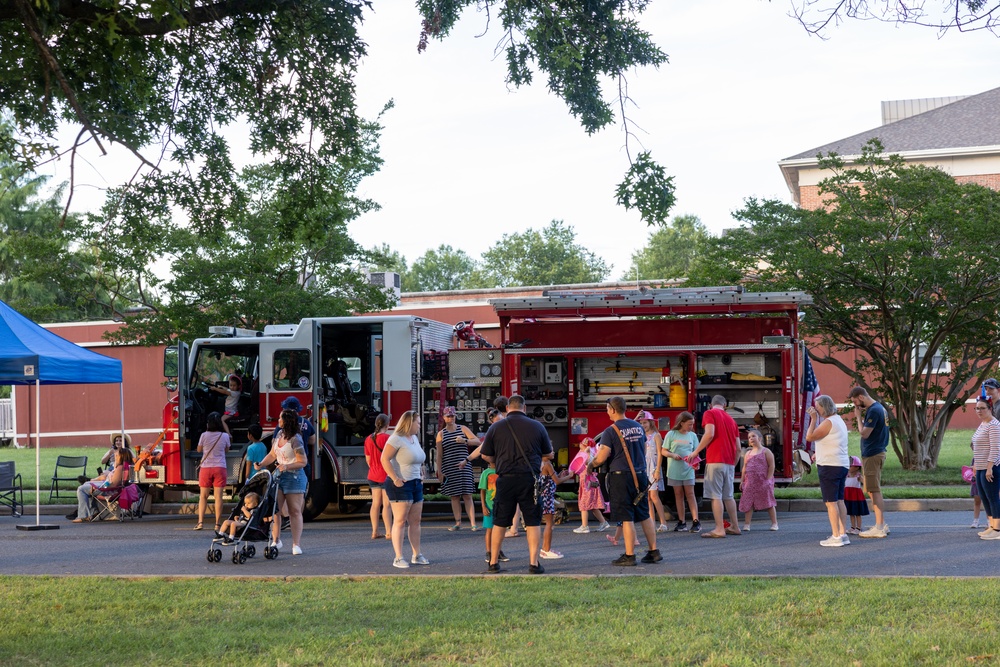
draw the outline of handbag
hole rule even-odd
[[[518,437],[509,422],[503,421],[508,427],[512,436],[514,439],[519,452],[531,471],[533,478],[533,498],[536,505],[540,503],[544,490],[544,481],[540,474],[535,473],[531,468],[530,460],[527,457]]]
[[[211,453],[218,444],[221,439],[221,433],[212,444],[211,448],[207,452],[203,452],[202,456],[202,460],[196,465],[195,472],[199,472],[202,466],[202,463],[207,455]]]

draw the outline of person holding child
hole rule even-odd
[[[751,429],[748,433],[749,450],[745,452],[740,486],[741,494],[739,509],[745,516],[743,531],[750,531],[753,510],[767,510],[771,521],[770,530],[777,531],[776,502],[774,495],[774,471],[775,465],[773,453],[763,446],[763,436],[759,430]]]
[[[223,545],[228,545],[235,541],[235,534],[237,529],[245,527],[252,517],[253,511],[259,504],[260,500],[259,494],[252,492],[247,492],[244,497],[242,506],[238,515],[223,522],[219,534],[224,537]]]
[[[599,533],[607,530],[610,526],[602,512],[606,506],[606,502],[601,490],[601,486],[597,473],[589,470],[579,474],[578,506],[581,516],[581,525],[574,529],[574,533],[582,534],[589,533],[588,516],[591,511],[598,520],[600,525],[596,529]],[[585,438],[580,445],[580,451],[585,453],[588,460],[592,460],[596,454],[596,444],[592,438]]]
[[[862,463],[860,458],[856,456],[851,456],[849,472],[845,482],[844,499],[846,509],[851,525],[847,532],[858,536],[862,531],[863,517],[870,514],[869,508],[863,492],[862,479]]]
[[[663,457],[668,458],[667,473],[667,485],[673,488],[678,516],[678,521],[672,531],[677,532],[687,532],[689,529],[685,521],[685,501],[690,511],[692,520],[690,533],[701,533],[698,506],[694,493],[695,469],[685,460],[697,448],[699,441],[694,431],[695,418],[692,413],[685,411],[679,414],[674,428],[668,432],[661,450]]]

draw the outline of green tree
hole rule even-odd
[[[62,217],[62,208],[59,203],[62,190],[43,196],[42,191],[46,183],[46,178],[26,174],[20,165],[0,155],[0,299],[31,319],[44,322],[75,320],[100,314],[101,310],[88,295],[90,258],[72,245],[80,221],[77,216]]]
[[[960,184],[942,170],[906,165],[899,156],[882,156],[882,146],[876,140],[867,145],[855,167],[848,168],[834,155],[821,160],[820,166],[834,173],[820,184],[821,193],[831,198],[826,210],[802,210],[781,202],[749,200],[737,217],[748,225],[709,242],[703,261],[692,271],[691,280],[699,284],[744,284],[755,290],[804,290],[814,297],[802,325],[803,334],[816,337],[822,345],[810,350],[814,360],[835,366],[883,401],[889,414],[893,448],[906,469],[935,468],[943,435],[954,413],[963,408],[981,381],[995,371],[1000,349],[1000,328],[996,319],[1000,301],[996,231],[1000,226],[1000,193],[978,185]],[[837,351],[854,351],[857,361],[852,365]]]
[[[697,216],[691,215],[674,216],[669,225],[656,229],[650,233],[644,246],[633,253],[631,265],[621,276],[621,280],[636,280],[673,279],[686,277],[690,268],[698,257],[702,247],[709,238],[707,229]]]
[[[135,155],[138,170],[128,185],[109,194],[116,208],[143,210],[158,218],[164,206],[183,215],[199,232],[224,224],[241,205],[238,178],[223,129],[239,125],[257,159],[269,161],[280,176],[275,182],[283,198],[310,197],[311,190],[324,186],[325,171],[340,159],[356,162],[366,154],[365,124],[358,115],[353,81],[367,48],[357,30],[372,5],[371,0],[140,0],[14,0],[0,4],[0,107],[8,112],[17,133],[0,141],[0,151],[14,156],[31,171],[40,161],[62,152],[74,153],[82,142],[123,145]],[[518,86],[531,83],[535,69],[546,75],[549,89],[563,98],[588,133],[615,124],[614,108],[627,108],[627,71],[640,66],[657,66],[667,59],[637,23],[649,0],[572,0],[558,5],[522,1],[418,0],[424,18],[421,48],[450,31],[463,10],[474,4],[484,12],[487,29],[498,15],[507,56],[509,83]],[[664,221],[674,186],[644,152],[633,159],[617,198],[652,223]],[[59,124],[68,122],[83,128],[71,146],[59,146],[56,137]],[[621,92],[604,99],[602,81]],[[629,118],[619,118],[625,125],[626,149],[631,135]]]
[[[183,339],[206,335],[210,325],[229,325],[261,330],[267,324],[297,322],[305,316],[335,316],[390,305],[385,292],[367,283],[363,267],[385,258],[357,246],[347,233],[347,223],[375,204],[350,195],[359,180],[368,173],[365,168],[327,173],[329,186],[315,190],[309,198],[286,196],[295,187],[275,187],[285,177],[273,166],[247,168],[239,179],[244,206],[231,212],[229,224],[211,233],[190,227],[176,227],[166,218],[154,226],[128,215],[97,217],[89,239],[100,259],[100,281],[110,293],[119,285],[138,286],[118,294],[119,300],[129,299],[135,309],[123,314],[127,325],[113,334],[112,340],[158,344],[176,337]],[[170,263],[171,275],[162,279],[150,268],[152,259]]]
[[[399,274],[401,277],[406,275],[408,268],[406,258],[399,252],[392,249],[387,243],[383,243],[372,250],[373,262],[370,269],[372,271],[394,272]]]
[[[572,226],[566,226],[563,221],[554,220],[541,231],[529,229],[522,233],[505,234],[495,245],[483,254],[479,267],[470,278],[469,288],[487,288],[517,286],[535,286],[599,282],[608,276],[610,271],[605,262],[595,254],[576,243],[576,234]]]
[[[436,249],[430,249],[415,261],[410,269],[404,276],[402,283],[403,291],[410,292],[439,291],[462,289],[466,288],[476,267],[476,262],[463,250],[453,249],[450,245],[442,244]]]

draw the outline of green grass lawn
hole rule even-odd
[[[106,578],[0,577],[0,607],[5,627],[0,636],[0,663],[36,665],[329,665],[649,665],[653,664],[742,665],[937,665],[996,664],[1000,657],[990,613],[1000,601],[995,582],[980,579],[714,578],[625,577],[569,578],[505,576],[500,579],[408,577],[345,579],[112,579]]]

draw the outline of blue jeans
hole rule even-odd
[[[976,477],[981,499],[988,517],[995,519],[1000,518],[1000,466],[992,466],[993,481],[986,480],[986,471],[982,470],[976,471]]]

